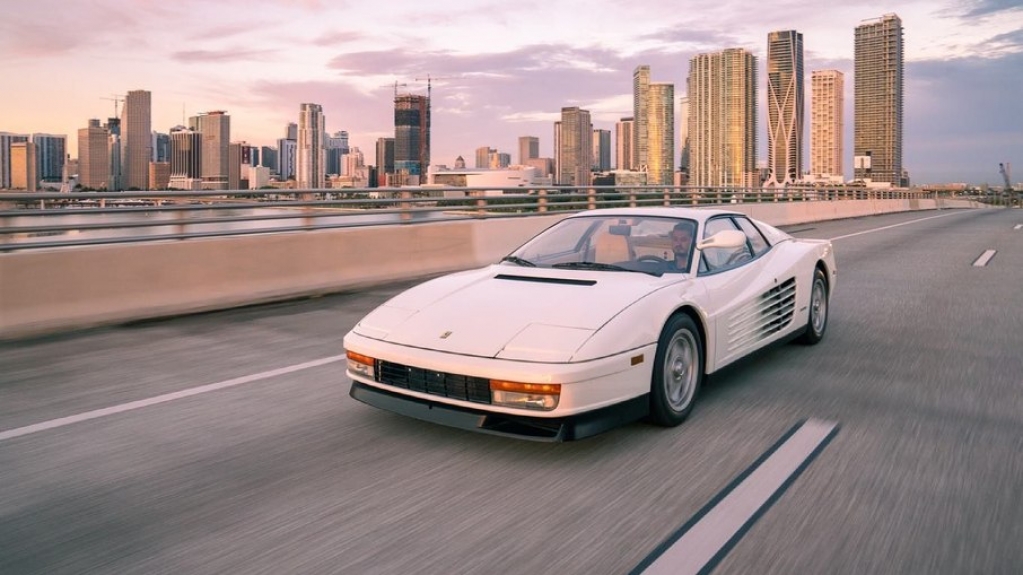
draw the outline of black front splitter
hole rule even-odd
[[[451,405],[392,392],[352,380],[350,397],[369,405],[403,415],[430,422],[472,431],[542,442],[561,442],[585,438],[639,419],[648,414],[649,398],[646,394],[624,402],[589,412],[561,418],[547,418],[510,415]]]

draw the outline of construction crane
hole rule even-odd
[[[396,80],[393,84],[395,98],[397,98],[398,92],[398,86],[407,87],[407,83],[400,83]],[[386,84],[379,87],[390,87],[393,85],[391,84]]]
[[[431,96],[432,86],[432,80],[439,80],[460,79],[464,78],[460,76],[449,76],[433,77],[428,74],[425,78],[415,78],[415,81],[419,82],[426,81],[427,85],[428,98],[432,97]]]
[[[100,99],[112,100],[114,103],[114,118],[120,117],[118,115],[118,103],[124,103],[124,96],[115,94],[113,97],[100,97]]]
[[[1010,163],[999,163],[999,169],[1004,181],[1004,192],[1009,192],[1013,191],[1010,174],[1011,172]]]

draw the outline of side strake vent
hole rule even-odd
[[[493,277],[495,279],[521,281],[540,283],[548,283],[568,285],[591,286],[597,284],[596,280],[586,280],[562,278],[542,277],[536,277],[515,275],[503,274],[499,274]]]
[[[791,323],[794,313],[796,284],[795,279],[791,278],[769,290],[739,310],[730,320],[728,326],[728,351],[733,352],[747,347],[781,330]]]

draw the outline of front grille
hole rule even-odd
[[[424,393],[480,403],[491,404],[489,379],[434,371],[381,360],[378,360],[375,371],[378,382]]]

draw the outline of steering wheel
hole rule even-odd
[[[670,264],[670,261],[664,258],[654,255],[646,254],[648,255],[643,255],[636,258],[636,262],[654,262],[659,264],[666,265]]]

